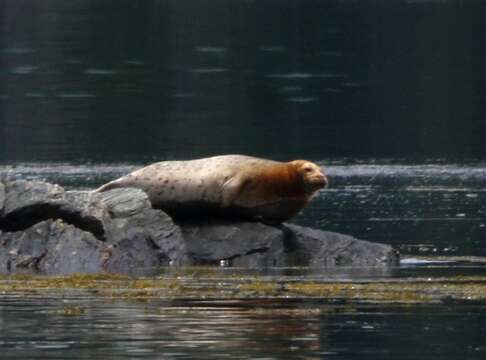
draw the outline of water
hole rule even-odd
[[[484,339],[486,332],[486,313],[483,307],[473,305],[450,308],[442,306],[418,306],[413,308],[397,306],[384,308],[377,306],[329,306],[316,301],[285,303],[253,302],[250,307],[242,303],[223,304],[216,302],[174,302],[156,301],[145,304],[122,301],[79,300],[75,298],[38,298],[34,299],[1,299],[2,328],[8,332],[2,331],[0,342],[3,357],[10,359],[139,359],[328,359],[483,359],[486,354]]]
[[[317,199],[299,219],[304,224],[352,234],[365,239],[389,243],[400,249],[403,253],[447,255],[459,254],[464,255],[485,255],[486,224],[485,207],[486,193],[484,188],[486,169],[482,164],[471,165],[461,164],[400,165],[360,164],[356,165],[329,166],[329,170],[334,186],[328,190],[320,193]]]
[[[403,287],[429,279],[466,279],[464,293],[478,285],[485,274],[486,239],[486,163],[486,71],[484,0],[459,1],[235,0],[64,1],[0,0],[0,176],[16,179],[40,179],[62,184],[69,189],[89,189],[153,161],[192,158],[225,153],[240,153],[284,160],[305,157],[326,167],[331,182],[294,221],[299,224],[351,234],[359,238],[391,244],[405,256],[397,269],[344,269],[331,273],[303,271],[297,274],[288,269],[244,270],[239,275],[280,282],[380,282]],[[452,301],[446,296],[433,303],[353,302],[323,297],[188,300],[164,298],[145,300],[107,298],[91,291],[23,292],[3,288],[0,280],[0,353],[7,359],[128,359],[241,358],[264,359],[485,359],[486,323],[484,301]],[[222,274],[221,283],[233,288],[232,276]],[[198,277],[191,284],[208,285]]]
[[[192,359],[234,358],[241,359],[321,359],[325,358],[350,359],[483,359],[486,354],[484,339],[486,332],[486,312],[483,301],[453,301],[446,298],[431,303],[371,302],[349,301],[323,297],[268,297],[255,295],[241,298],[221,297],[195,298],[188,295],[184,298],[129,298],[115,295],[103,296],[103,290],[77,289],[66,288],[61,291],[42,289],[38,293],[33,286],[22,293],[18,287],[5,293],[2,279],[0,303],[0,348],[4,357],[10,359],[126,359]],[[445,286],[459,274],[468,274],[460,264],[430,264],[393,269],[394,274],[372,273],[357,275],[342,269],[328,274],[312,273],[305,269],[296,269],[257,271],[221,269],[201,275],[179,273],[177,279],[188,288],[221,287],[227,292],[244,282],[247,276],[257,276],[262,281],[278,281],[282,284],[290,284],[305,280],[314,284],[327,282],[361,284],[384,283],[393,286],[406,287],[410,281],[443,281]],[[486,266],[476,264],[474,273],[486,274]],[[463,285],[472,288],[474,280],[470,276]],[[162,278],[175,275],[162,271]]]
[[[486,61],[486,24],[479,15],[484,12],[484,1],[444,1],[242,0],[155,0],[139,2],[124,0],[87,1],[37,0],[1,0],[0,7],[2,25],[0,46],[0,162],[48,161],[137,162],[165,158],[189,158],[225,153],[242,153],[280,159],[297,158],[321,159],[327,157],[408,157],[415,160],[430,157],[485,158],[486,74],[483,65]]]

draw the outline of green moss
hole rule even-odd
[[[221,272],[201,268],[179,271],[159,277],[145,277],[138,278],[111,274],[93,275],[76,274],[69,276],[30,276],[26,275],[4,276],[0,278],[0,293],[27,296],[68,296],[74,292],[78,296],[97,296],[116,299],[131,299],[148,301],[154,299],[256,299],[263,298],[286,299],[299,299],[314,298],[330,300],[340,300],[350,303],[372,302],[379,303],[385,302],[410,303],[433,303],[445,300],[472,301],[486,301],[486,278],[481,276],[457,276],[448,278],[403,280],[399,279],[388,279],[384,281],[354,282],[287,281],[284,276],[276,281],[266,281],[257,276],[227,275]]]
[[[252,281],[252,282],[241,284],[236,287],[242,292],[254,292],[267,296],[275,295],[277,294],[279,289],[279,285],[276,283],[270,282],[256,281]]]

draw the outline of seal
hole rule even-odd
[[[294,216],[305,207],[318,190],[328,185],[328,180],[317,164],[304,160],[296,160],[288,162],[281,162],[241,155],[224,155],[207,158],[184,161],[165,161],[152,164],[106,184],[94,191],[101,192],[117,188],[133,187],[145,190],[154,208],[162,209],[173,217],[204,216],[216,212],[221,215],[257,220],[269,223],[280,223]]]

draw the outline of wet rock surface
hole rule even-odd
[[[5,187],[3,183],[1,181],[0,184],[0,214],[4,207],[5,197]]]
[[[161,210],[153,209],[145,193],[137,189],[117,189],[101,193],[82,191],[66,191],[60,186],[42,182],[15,181],[0,184],[0,273],[26,272],[62,275],[74,273],[97,273],[104,272],[130,274],[154,274],[161,266],[178,265],[219,265],[244,267],[305,266],[324,269],[337,266],[390,266],[398,263],[398,255],[390,246],[362,241],[349,236],[286,224],[271,226],[256,222],[246,222],[212,219],[174,220]]]
[[[10,232],[1,234],[0,267],[0,273],[39,272],[49,274],[93,273],[99,271],[99,264],[103,262],[106,249],[106,245],[98,240],[91,234],[59,220],[47,220],[36,224],[24,231]]]

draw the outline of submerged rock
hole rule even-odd
[[[31,272],[62,275],[73,273],[93,273],[106,272],[130,274],[155,274],[160,266],[175,265],[220,265],[258,268],[265,267],[304,266],[323,269],[338,266],[388,266],[398,264],[398,255],[390,246],[362,241],[349,236],[286,224],[275,226],[254,222],[233,221],[218,219],[174,220],[161,210],[153,209],[146,194],[138,189],[117,189],[101,193],[82,191],[65,191],[61,186],[40,182],[14,181],[0,185],[0,273]]]

